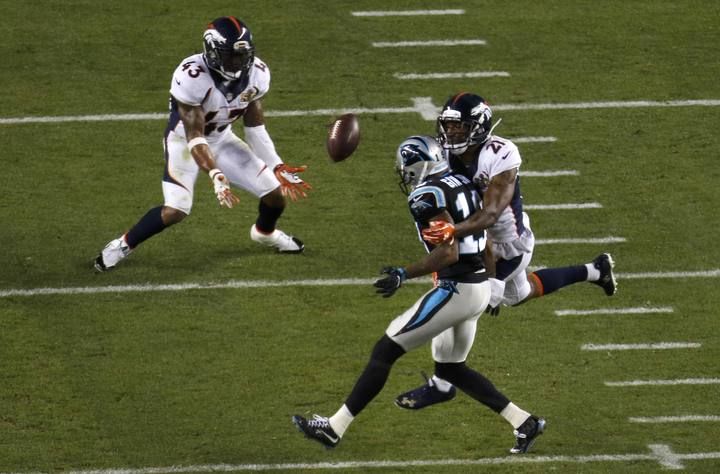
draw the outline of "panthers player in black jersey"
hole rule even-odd
[[[435,273],[436,277],[434,287],[417,300],[415,304],[391,322],[383,335],[375,345],[368,363],[345,402],[332,417],[316,415],[310,420],[296,414],[292,419],[296,426],[307,437],[330,447],[336,446],[353,420],[383,388],[393,364],[405,353],[431,341],[436,373],[499,414],[517,429],[529,420],[533,421],[534,431],[517,435],[515,448],[526,452],[544,428],[545,421],[516,406],[483,375],[467,366],[465,362],[473,343],[478,319],[489,303],[491,290],[483,260],[485,231],[433,245],[425,242],[428,254],[420,260],[403,267],[385,267],[382,272],[387,275],[373,283],[383,297],[391,297],[407,279]],[[397,170],[401,178],[400,185],[407,194],[410,211],[416,223],[419,234],[433,221],[461,222],[480,208],[480,198],[469,179],[459,174],[450,173],[440,145],[433,137],[413,136],[402,142],[397,151]]]

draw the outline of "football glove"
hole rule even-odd
[[[377,288],[376,293],[381,295],[385,298],[391,297],[401,286],[403,281],[407,280],[407,273],[405,269],[401,267],[384,267],[380,273],[389,275],[376,281],[373,286]]]
[[[455,228],[453,224],[445,221],[430,221],[427,229],[422,230],[422,236],[424,240],[433,245],[439,245],[447,241],[452,242],[454,238]]]
[[[282,195],[288,197],[292,200],[295,201],[301,197],[305,198],[307,195],[306,190],[313,189],[310,185],[302,180],[297,174],[306,170],[307,166],[292,167],[282,163],[273,168],[274,174],[280,183]]]
[[[505,286],[505,281],[494,278],[489,278],[488,281],[491,286],[491,296],[487,307],[485,313],[489,314],[493,316],[498,316],[500,312],[500,307],[502,302],[504,298]]]
[[[231,208],[240,201],[236,195],[234,195],[229,186],[229,182],[221,170],[216,168],[209,171],[209,175],[213,182],[215,192],[218,200],[221,206],[225,206]]]

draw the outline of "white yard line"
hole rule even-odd
[[[430,47],[445,46],[449,47],[456,46],[472,46],[474,45],[479,46],[486,45],[486,41],[481,39],[472,39],[454,40],[446,39],[444,40],[435,40],[413,41],[383,42],[371,42],[372,46],[376,48],[386,48],[409,47]]]
[[[431,97],[416,97],[411,99],[413,106],[407,107],[351,108],[320,109],[312,110],[265,111],[265,117],[278,117],[337,116],[345,113],[364,114],[401,114],[418,113],[427,120],[435,120],[440,110],[439,106],[434,105]],[[672,107],[720,106],[720,100],[705,100],[649,101],[562,103],[552,104],[498,104],[492,106],[495,111],[509,110],[545,110],[619,108]],[[43,123],[125,121],[167,120],[168,113],[132,113],[130,114],[110,114],[88,115],[11,117],[0,118],[0,125]]]
[[[597,344],[589,343],[581,346],[581,350],[586,351],[615,351],[638,350],[659,350],[678,349],[699,348],[703,345],[700,343],[668,342],[662,342],[658,343],[646,343],[624,344]]]
[[[616,275],[617,278],[628,279],[655,279],[676,278],[680,279],[685,278],[713,278],[720,277],[720,269],[715,269],[715,270],[691,272],[660,272],[638,273],[625,273]]]
[[[414,467],[451,466],[539,465],[605,463],[651,462],[658,463],[664,468],[684,469],[683,460],[711,460],[720,459],[720,452],[675,453],[669,445],[652,444],[648,446],[649,453],[539,456],[532,455],[471,459],[446,459],[397,461],[383,460],[322,462],[318,463],[248,464],[227,464],[181,465],[131,468],[127,467],[65,471],[69,474],[168,474],[247,471],[343,470],[356,469],[378,469],[382,468],[393,469]],[[16,472],[3,474],[30,474]],[[37,471],[31,474],[43,474]]]
[[[608,381],[604,382],[605,385],[611,387],[623,387],[646,386],[666,386],[689,385],[713,385],[720,384],[720,378],[689,378],[687,379],[655,380],[642,380],[620,381]]]
[[[567,170],[533,171],[521,170],[519,174],[522,177],[546,177],[569,176],[578,176],[580,173],[576,170]]]
[[[610,237],[596,238],[569,238],[547,239],[536,239],[535,243],[536,245],[571,244],[602,244],[621,243],[626,242],[626,239],[621,237],[609,236]]]
[[[588,203],[574,203],[552,204],[544,204],[524,205],[524,209],[529,210],[567,210],[590,209],[596,209],[604,207],[600,203],[594,202]]]
[[[644,423],[648,424],[667,423],[703,422],[720,422],[720,416],[714,415],[683,415],[681,416],[669,416],[647,417],[629,417],[627,421],[634,423]]]
[[[398,73],[392,74],[396,79],[403,80],[428,80],[447,79],[470,78],[480,78],[503,77],[510,77],[509,73],[505,71],[477,71],[473,72],[457,72],[435,73],[426,73],[422,74],[418,73]]]
[[[547,136],[530,136],[526,137],[506,137],[516,143],[551,143],[557,141],[557,137]]]
[[[629,308],[610,308],[590,310],[574,310],[570,309],[566,310],[556,310],[555,313],[557,316],[578,315],[598,315],[621,314],[641,314],[664,313],[671,313],[674,311],[672,307],[631,307]]]
[[[449,15],[463,15],[466,11],[462,9],[446,9],[442,10],[415,10],[393,11],[357,11],[351,12],[351,15],[357,17],[381,17],[404,16],[426,16]]]
[[[242,289],[284,287],[341,286],[359,286],[370,285],[375,282],[376,278],[346,278],[342,279],[275,280],[231,280],[226,282],[204,283],[160,284],[119,285],[88,287],[52,287],[25,289],[10,289],[0,290],[0,298],[22,296],[65,295],[111,293],[173,291],[227,289]],[[565,310],[555,311],[558,315],[581,314],[606,314],[627,313],[672,312],[672,308],[625,308],[623,309],[607,309],[586,311],[572,310]],[[693,277],[702,277],[715,278],[720,276],[720,270],[715,270],[708,272],[691,272],[684,274]],[[404,284],[426,284],[430,283],[430,278],[418,278],[409,280]],[[679,279],[675,273],[668,273],[665,278]],[[656,273],[652,278],[661,278],[662,273]]]

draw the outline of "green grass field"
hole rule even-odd
[[[0,0],[0,84],[2,161],[0,219],[0,473],[100,471],[104,474],[266,469],[277,471],[382,472],[651,472],[674,466],[692,472],[720,472],[720,409],[718,251],[720,81],[720,4],[712,1],[620,1],[486,2],[368,1],[126,2]],[[382,393],[355,421],[336,450],[328,451],[302,438],[289,421],[293,413],[332,415],[344,400],[389,321],[413,302],[429,285],[410,283],[389,300],[378,298],[369,284],[302,286],[297,280],[373,279],[384,264],[407,264],[423,254],[393,170],[395,147],[409,134],[434,132],[434,124],[417,112],[382,111],[412,107],[414,97],[429,97],[438,108],[449,95],[465,89],[479,93],[495,105],[503,137],[556,137],[555,143],[520,143],[524,171],[576,170],[578,175],[522,178],[526,205],[600,202],[600,209],[529,211],[537,239],[623,237],[625,242],[538,245],[534,265],[557,266],[587,262],[604,250],[614,254],[620,287],[617,295],[607,299],[595,285],[581,284],[517,308],[503,308],[500,318],[482,317],[469,361],[518,404],[548,418],[549,427],[528,456],[511,459],[512,432],[502,419],[462,394],[449,403],[413,414],[392,405],[395,395],[420,383],[419,370],[432,371],[429,347],[400,359]],[[91,262],[101,248],[161,201],[163,119],[15,123],[11,118],[164,113],[172,71],[183,57],[200,50],[205,22],[229,13],[244,19],[254,31],[258,54],[272,68],[272,90],[263,102],[269,130],[280,154],[289,163],[310,165],[305,177],[314,187],[309,199],[289,205],[280,227],[303,238],[308,250],[300,256],[280,256],[248,239],[258,200],[242,192],[239,208],[219,209],[208,179],[199,177],[192,217],[142,245],[112,273],[95,274]],[[351,159],[335,165],[325,156],[324,139],[333,114],[282,116],[283,111],[360,110],[361,145]],[[632,344],[663,342],[699,343],[699,348],[667,350],[581,351],[582,344]],[[395,74],[506,70],[508,77],[400,81]],[[433,40],[485,39],[486,46],[375,48],[371,43]],[[439,9],[465,9],[463,15],[359,17],[353,11]],[[668,313],[557,316],[555,311],[671,307]],[[614,387],[604,381],[707,379],[711,384]],[[158,285],[226,284],[230,282],[273,282],[281,285],[150,291]],[[628,417],[705,416],[711,421],[632,423]],[[560,108],[529,109],[526,104],[576,104]],[[662,101],[709,101],[670,106]],[[134,292],[107,288],[135,284]],[[649,445],[666,445],[677,457]]]

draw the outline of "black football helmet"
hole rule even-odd
[[[437,120],[438,139],[443,147],[454,155],[459,155],[465,152],[469,146],[485,143],[489,138],[492,128],[492,112],[489,106],[483,98],[477,95],[469,93],[460,93],[447,100]]]
[[[208,26],[203,35],[204,51],[204,57],[207,65],[225,79],[231,81],[246,80],[254,62],[255,50],[251,32],[243,22],[232,16],[228,16],[214,19]]]

